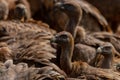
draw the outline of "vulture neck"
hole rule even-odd
[[[65,30],[71,33],[74,38],[75,38],[76,32],[76,27],[78,26],[80,19],[80,14],[79,16],[75,15],[74,16],[70,16],[69,19],[69,21],[67,25]]]
[[[71,71],[72,67],[72,62],[71,61],[73,53],[74,46],[74,42],[72,37],[71,40],[71,41],[61,46],[61,49],[62,53],[61,51],[60,61],[61,69],[64,70],[68,75]]]
[[[104,56],[104,58],[102,62],[101,68],[108,69],[112,69],[113,63],[113,55],[111,53],[110,55]]]

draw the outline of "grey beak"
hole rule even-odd
[[[98,47],[96,53],[95,59],[93,60],[95,60],[94,63],[94,67],[97,67],[99,61],[101,56],[102,48],[103,47]]]
[[[55,12],[63,9],[65,7],[62,7],[62,3],[61,2],[57,2],[55,5],[53,10],[55,11]]]
[[[102,52],[102,47],[98,47],[97,50],[97,54]]]
[[[55,43],[56,42],[56,38],[54,37],[51,39],[50,40],[51,43]]]

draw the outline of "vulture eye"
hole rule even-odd
[[[108,50],[112,49],[110,48],[112,47],[106,47],[103,49]]]
[[[65,35],[61,35],[61,38],[65,39],[69,38]]]
[[[75,10],[75,7],[73,5],[69,4],[64,4],[64,8],[67,10],[72,11],[70,10]]]

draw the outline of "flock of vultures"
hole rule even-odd
[[[120,23],[120,0],[104,0],[106,1],[98,0],[0,0],[0,80],[120,80]]]

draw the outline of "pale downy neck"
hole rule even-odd
[[[71,61],[73,53],[74,47],[74,42],[72,37],[72,40],[68,43],[64,44],[66,45],[61,46],[61,50],[62,50],[60,58],[60,61],[61,69],[63,69],[67,74],[70,73],[72,66],[72,62]]]

